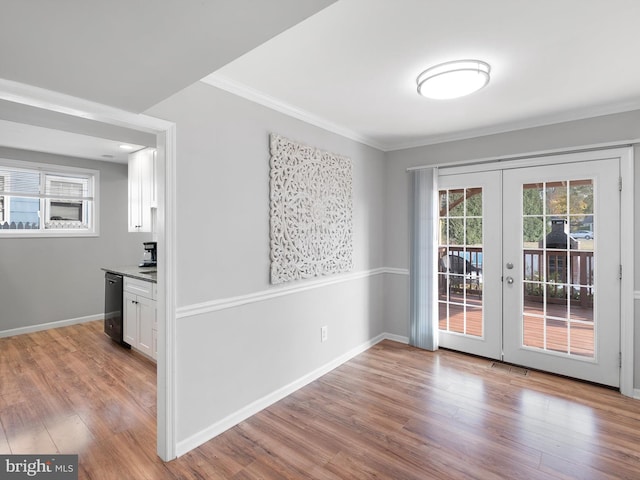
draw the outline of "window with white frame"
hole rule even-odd
[[[10,161],[0,159],[0,236],[74,236],[93,235],[97,232],[96,203],[97,171],[78,168]]]

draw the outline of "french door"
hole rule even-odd
[[[439,255],[438,280],[439,342],[441,346],[529,367],[614,386],[619,386],[620,318],[620,232],[619,159],[604,159],[576,163],[554,164],[439,176]]]
[[[492,171],[469,174],[442,176],[438,178],[439,192],[438,301],[439,341],[441,346],[495,359],[502,359],[502,306],[501,302],[502,226],[501,210],[502,212],[501,171]]]

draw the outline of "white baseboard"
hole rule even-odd
[[[636,399],[640,400],[640,389],[637,388],[633,390],[633,398]]]
[[[179,442],[176,447],[176,453],[178,457],[201,445],[241,422],[324,375],[385,339],[396,341],[403,343],[408,343],[408,338],[391,334],[383,333],[366,342],[293,382],[252,403],[188,438]]]
[[[29,326],[0,331],[0,338],[5,337],[9,337],[22,334],[30,333],[47,330],[66,326],[89,322],[91,321],[104,319],[104,314],[97,314],[65,320]]]
[[[409,338],[404,336],[397,335],[388,333],[385,334],[385,339],[405,344],[409,344]]]

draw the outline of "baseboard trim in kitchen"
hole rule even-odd
[[[62,327],[104,319],[104,313],[97,314],[65,320],[29,326],[0,331],[0,338],[30,333]]]
[[[324,365],[291,383],[259,399],[184,440],[177,443],[176,453],[178,457],[203,444],[285,397],[324,375],[385,339],[407,343],[408,338],[387,333],[383,333],[356,347]]]

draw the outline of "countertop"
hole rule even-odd
[[[126,265],[128,266],[108,267],[102,267],[101,269],[106,272],[109,272],[142,280],[149,281],[153,283],[157,283],[157,273],[156,267],[140,267],[136,265]]]

